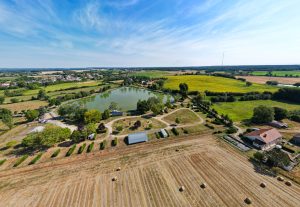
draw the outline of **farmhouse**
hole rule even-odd
[[[281,140],[282,136],[278,131],[278,130],[274,128],[271,128],[267,129],[262,129],[254,131],[251,132],[244,135],[247,138],[252,141],[254,146],[262,150],[267,150],[272,148]]]
[[[146,133],[144,132],[138,132],[140,133],[129,134],[128,137],[128,144],[133,144],[137,143],[146,142],[148,141],[148,137]]]
[[[300,133],[295,135],[294,135],[291,141],[295,144],[300,145]]]

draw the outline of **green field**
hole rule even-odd
[[[287,76],[291,76],[291,75],[295,77],[297,76],[297,77],[299,76],[300,78],[300,71],[298,70],[294,70],[296,71],[272,71],[272,75],[274,76],[278,76],[283,77],[287,75]],[[266,76],[268,73],[268,71],[255,71],[250,73],[253,75],[258,76]]]
[[[131,74],[129,75],[132,76],[145,76],[151,78],[159,78],[167,76],[165,75],[169,75],[171,74],[165,71],[157,71],[153,70],[155,71],[149,70],[151,71],[138,71]]]
[[[72,82],[64,83],[53,85],[52,85],[45,87],[41,87],[41,89],[45,89],[47,93],[48,92],[51,92],[59,90],[65,90],[69,88],[76,87],[89,87],[96,86],[102,83],[102,81],[89,81],[85,82]],[[28,90],[24,92],[24,95],[27,96],[32,95],[36,95],[40,89],[35,89],[37,90]]]
[[[253,114],[253,109],[258,106],[260,105],[264,105],[272,107],[279,107],[284,108],[290,111],[291,110],[300,110],[300,105],[296,104],[292,104],[281,102],[269,100],[258,100],[254,101],[247,101],[224,103],[218,103],[213,105],[213,108],[220,114],[228,114],[230,118],[234,121],[240,121],[251,118]]]
[[[174,89],[179,89],[179,84],[182,83],[187,83],[189,87],[189,91],[198,91],[202,92],[208,90],[208,91],[217,92],[239,92],[243,93],[256,91],[258,92],[269,91],[273,92],[279,89],[277,87],[269,86],[261,84],[257,84],[253,83],[253,85],[248,87],[245,82],[228,78],[218,77],[214,76],[198,75],[187,75],[185,76],[168,76],[164,86],[165,88]]]

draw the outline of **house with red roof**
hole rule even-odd
[[[278,130],[274,128],[270,128],[266,129],[261,129],[253,131],[244,135],[247,138],[253,142],[253,146],[254,146],[262,150],[268,150],[276,146],[276,145],[282,138],[282,136]]]

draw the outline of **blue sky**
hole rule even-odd
[[[300,0],[294,0],[134,0],[0,0],[0,67],[78,67],[101,66],[187,66],[220,65],[222,60],[222,54],[225,54],[224,65],[275,64],[300,64]]]

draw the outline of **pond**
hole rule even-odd
[[[133,87],[122,87],[108,92],[103,93],[87,98],[82,99],[78,102],[82,104],[87,108],[90,109],[97,109],[103,112],[104,110],[109,108],[109,105],[113,102],[117,103],[118,107],[122,111],[126,111],[135,110],[137,105],[138,100],[146,100],[150,97],[156,97],[161,99],[164,103],[169,99],[172,103],[175,99],[171,96],[160,93],[152,92],[146,89],[137,88]]]

